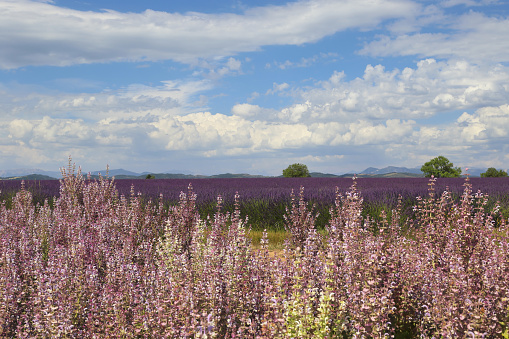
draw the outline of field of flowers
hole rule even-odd
[[[140,179],[125,179],[115,180],[115,185],[120,195],[130,197],[132,187],[136,195],[140,194],[141,203],[149,201],[158,202],[161,198],[165,208],[178,204],[180,192],[186,191],[190,183],[197,194],[196,206],[202,218],[215,213],[217,196],[222,196],[223,211],[233,213],[236,193],[240,194],[238,201],[242,217],[248,216],[250,227],[259,231],[265,229],[280,230],[284,229],[284,213],[291,203],[290,195],[293,189],[298,196],[300,186],[305,187],[304,197],[308,203],[316,205],[314,210],[319,214],[315,223],[319,229],[323,229],[330,219],[329,209],[333,206],[337,187],[340,192],[346,192],[352,184],[352,178],[234,178],[230,179],[154,179],[150,180]],[[417,202],[416,197],[427,195],[427,178],[357,178],[357,185],[363,196],[363,217],[369,216],[377,221],[383,209],[390,215],[390,211],[396,207],[400,196],[402,200],[402,214],[404,218],[413,217],[413,207]],[[489,196],[488,208],[492,208],[498,201],[502,215],[509,219],[509,180],[502,178],[471,178],[472,187]],[[31,192],[35,204],[43,204],[47,198],[51,206],[54,198],[59,196],[60,184],[58,180],[24,181],[25,189]],[[439,196],[447,187],[456,201],[463,192],[464,178],[441,178],[436,184],[436,191]],[[7,207],[21,187],[21,181],[3,180],[0,184],[0,201],[7,200]]]
[[[248,236],[250,224],[243,216],[242,207],[251,193],[246,184],[235,188],[233,181],[212,193],[205,189],[207,181],[192,181],[194,190],[181,186],[177,204],[165,205],[165,200],[156,197],[165,190],[161,181],[159,190],[139,194],[111,180],[87,181],[69,166],[51,203],[34,203],[35,187],[23,187],[0,207],[0,337],[11,338],[332,338],[498,338],[509,337],[509,240],[508,223],[495,202],[484,193],[472,191],[474,180],[463,180],[460,185],[447,184],[445,179],[414,182],[424,187],[407,186],[410,193],[422,190],[406,218],[400,217],[405,209],[405,191],[393,192],[394,185],[388,185],[377,193],[391,210],[380,209],[381,214],[375,221],[364,213],[364,200],[369,198],[367,179],[349,180],[349,187],[333,182],[313,188],[313,182],[290,197],[287,189],[302,182],[285,179],[283,190],[289,199],[289,209],[282,213],[283,226],[290,234],[283,250],[276,256],[269,256],[267,237],[263,237],[261,249],[254,249]],[[321,232],[317,232],[317,215],[308,202],[319,204],[331,198],[329,214]],[[201,191],[217,196],[215,211],[208,219],[197,210],[210,198],[200,198]],[[508,195],[499,188],[508,183],[501,179],[493,190],[500,200]],[[277,185],[275,179],[273,197],[283,196]],[[245,197],[230,195],[234,188]],[[232,213],[227,210],[227,204],[233,204]]]

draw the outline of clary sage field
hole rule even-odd
[[[0,337],[11,338],[361,338],[509,338],[509,241],[508,222],[497,202],[472,188],[472,181],[464,179],[461,193],[450,188],[438,189],[442,179],[430,179],[410,210],[401,196],[391,210],[381,209],[376,217],[366,214],[360,180],[350,180],[350,188],[334,190],[327,216],[319,230],[317,212],[304,188],[289,196],[289,208],[282,212],[282,227],[289,233],[284,248],[276,254],[269,253],[267,233],[262,237],[260,249],[253,247],[248,235],[251,225],[242,208],[247,203],[238,196],[233,197],[233,210],[226,208],[230,202],[220,196],[216,200],[215,209],[208,217],[198,210],[200,189],[186,189],[175,204],[167,205],[162,198],[149,201],[133,189],[127,194],[119,193],[114,180],[86,180],[70,166],[59,183],[59,193],[51,201],[37,202],[31,190],[24,186],[0,207]]]

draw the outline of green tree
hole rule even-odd
[[[306,165],[298,163],[296,163],[291,165],[287,168],[283,170],[283,176],[286,177],[310,177],[309,171]]]
[[[427,162],[421,167],[421,170],[427,178],[432,176],[437,177],[457,177],[461,176],[461,168],[457,167],[453,167],[453,163],[443,156],[439,156],[434,158]]]
[[[148,174],[146,177],[146,179],[155,179],[155,176],[151,174]]]
[[[498,170],[492,167],[489,167],[485,173],[481,173],[481,177],[507,177],[508,175],[508,173],[507,172],[502,170]]]

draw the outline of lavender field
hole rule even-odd
[[[440,338],[507,338],[509,334],[509,249],[508,219],[501,215],[495,200],[507,200],[507,180],[405,179],[404,184],[399,179],[295,180],[290,179],[234,180],[192,180],[193,190],[183,181],[86,181],[70,167],[58,183],[28,182],[15,193],[6,193],[13,183],[2,186],[2,194],[10,195],[10,202],[0,206],[0,338]],[[245,220],[242,209],[249,201],[285,201],[289,207],[288,211],[266,210],[265,214],[280,212],[288,238],[283,250],[273,255],[269,254],[266,232],[261,241],[261,249],[254,249],[249,238],[250,222]],[[329,215],[321,231],[317,231],[317,217],[309,202],[330,206]],[[234,204],[232,212],[216,207],[209,219],[201,216],[198,208],[213,202],[220,205]],[[376,221],[363,211],[378,204],[392,208],[387,212],[382,208]],[[405,212],[404,200],[413,196],[414,206]],[[38,202],[45,194],[56,197],[50,202]],[[289,201],[291,189],[295,189],[294,199]],[[167,200],[156,200],[161,192]],[[401,218],[403,212],[412,217]]]
[[[224,211],[234,212],[234,196],[239,193],[239,206],[242,217],[248,216],[251,227],[255,229],[283,229],[285,209],[290,206],[292,189],[297,196],[301,187],[305,187],[304,196],[309,203],[315,204],[315,211],[320,213],[317,219],[317,226],[322,229],[330,218],[329,209],[333,206],[336,196],[336,188],[341,192],[346,192],[352,184],[352,178],[234,178],[230,179],[122,179],[113,181],[119,194],[128,197],[132,194],[131,189],[145,202],[151,201],[157,203],[161,198],[166,208],[179,202],[180,193],[186,191],[191,184],[197,195],[196,205],[202,218],[215,213],[217,197],[221,195]],[[423,197],[427,195],[428,179],[424,178],[357,178],[357,186],[363,197],[363,217],[369,216],[378,221],[382,209],[388,213],[395,208],[401,195],[403,206],[403,216],[408,217],[413,216],[413,208],[419,196]],[[489,197],[490,209],[498,200],[502,216],[509,218],[509,178],[476,178],[470,179],[474,191],[480,190]],[[58,180],[44,180],[32,181],[24,181],[25,189],[31,192],[35,203],[43,204],[45,199],[52,199],[59,196],[60,184]],[[440,195],[447,187],[457,200],[463,190],[464,178],[442,178],[436,182],[436,192]],[[0,184],[0,199],[9,201],[21,187],[21,181],[3,180]]]

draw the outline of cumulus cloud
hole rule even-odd
[[[504,157],[509,150],[506,141],[509,136],[509,106],[505,104],[500,106],[489,106],[481,108],[471,113],[463,112],[454,122],[438,125],[423,125],[415,129],[407,139],[408,143],[394,144],[387,148],[387,156],[397,158],[403,155],[418,163],[423,161],[439,154],[448,154],[451,158],[460,159],[464,166],[471,166],[471,165],[491,167],[496,166],[507,166],[507,161]]]
[[[213,150],[215,154],[224,153],[231,149],[235,149],[239,153],[246,154],[256,152],[299,148],[303,147],[359,145],[375,144],[379,145],[397,140],[401,142],[403,138],[412,134],[414,122],[393,119],[378,123],[362,120],[347,124],[337,123],[317,123],[309,125],[298,123],[276,123],[258,120],[251,121],[239,116],[229,116],[221,114],[212,114],[207,112],[191,114],[181,117],[172,117],[162,118],[152,124],[156,129],[148,134],[157,144],[162,145],[168,150],[201,150],[205,152]]]
[[[298,97],[300,102],[281,110],[278,116],[280,120],[295,122],[324,121],[355,121],[359,119],[420,119],[427,118],[446,111],[461,109],[473,109],[488,105],[500,105],[506,102],[509,91],[509,70],[502,65],[480,66],[464,61],[456,61],[440,62],[433,59],[427,59],[418,62],[415,68],[386,70],[382,65],[367,65],[362,78],[346,81],[343,72],[336,72],[327,80],[310,89],[306,88],[294,92]]]
[[[464,139],[468,138],[471,140],[482,140],[485,142],[505,142],[509,136],[509,105],[505,104],[498,107],[484,107],[478,110],[473,114],[464,113],[457,119],[458,127],[462,130],[462,134],[465,135]]]
[[[9,69],[32,65],[49,65],[62,66],[100,62],[173,60],[186,63],[192,63],[201,58],[226,57],[242,52],[259,50],[263,45],[298,45],[315,41],[339,31],[355,28],[367,29],[375,27],[384,20],[403,17],[420,6],[406,0],[345,0],[339,7],[336,1],[326,0],[302,0],[278,6],[267,6],[248,9],[242,14],[169,13],[147,10],[141,13],[122,13],[110,10],[99,12],[87,12],[58,7],[50,3],[25,0],[0,0],[0,38],[2,45],[0,52],[0,68]]]
[[[33,127],[32,123],[29,121],[25,120],[15,119],[16,120],[12,120],[9,124],[9,130],[10,134],[9,135],[11,138],[22,139],[30,132],[32,131]]]
[[[274,109],[263,108],[257,105],[248,104],[247,102],[243,104],[238,104],[234,105],[231,112],[234,115],[242,117],[246,119],[253,120],[257,119],[258,120],[262,119],[263,120],[274,120],[278,113],[278,111]]]

